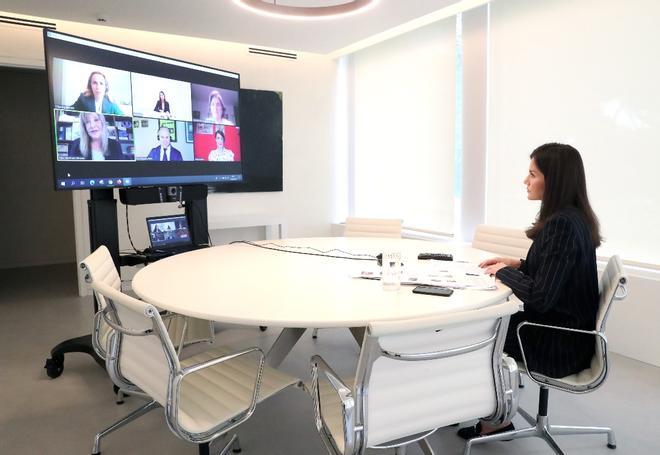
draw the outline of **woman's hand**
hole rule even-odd
[[[504,264],[496,270],[498,270],[504,266],[509,266],[515,268],[519,268],[521,263],[520,259],[509,258],[503,257],[495,257],[486,260],[480,263],[479,267],[483,268],[487,268],[494,265],[499,264]]]
[[[484,273],[491,276],[495,275],[497,271],[507,266],[515,268],[519,268],[521,264],[521,260],[512,258],[500,257],[494,257],[486,260],[479,264],[480,267],[485,269]]]
[[[485,267],[484,273],[488,275],[494,276],[498,270],[499,271],[502,268],[506,267],[508,265],[502,262],[496,262]]]

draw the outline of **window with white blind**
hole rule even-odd
[[[581,152],[586,170],[589,195],[595,211],[600,219],[605,242],[597,253],[605,257],[615,253],[628,260],[660,265],[660,192],[658,185],[660,162],[660,41],[657,33],[660,2],[653,0],[622,2],[618,0],[546,0],[540,3],[521,0],[500,0],[491,3],[489,57],[489,139],[487,181],[487,223],[517,227],[528,227],[538,211],[538,203],[528,202],[522,181],[526,174],[529,154],[539,144],[554,141],[569,143]]]
[[[403,219],[404,225],[452,234],[454,223],[454,174],[455,58],[455,18],[448,18],[352,54],[349,59],[349,68],[351,91],[349,106],[352,123],[352,140],[351,211],[353,216]]]

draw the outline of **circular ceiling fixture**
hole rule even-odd
[[[332,19],[351,15],[365,11],[375,6],[380,0],[325,1],[326,5],[316,6],[310,6],[294,5],[293,2],[284,0],[287,4],[278,4],[278,0],[232,0],[238,5],[248,10],[261,15],[285,19],[310,20],[315,20]],[[300,1],[296,3],[306,3]]]

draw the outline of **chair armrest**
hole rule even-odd
[[[212,359],[185,367],[172,377],[171,382],[171,386],[168,393],[168,401],[167,405],[170,410],[170,416],[169,420],[172,427],[175,432],[185,439],[197,443],[206,442],[217,436],[220,433],[226,432],[239,425],[250,417],[253,413],[256,407],[259,396],[265,360],[265,356],[262,350],[256,347],[252,347],[247,349]],[[178,418],[179,405],[181,388],[186,378],[201,371],[221,364],[245,355],[253,353],[259,353],[258,368],[255,380],[254,387],[250,404],[246,410],[228,421],[223,421],[203,433],[197,434],[191,434],[187,432],[180,426]]]
[[[317,429],[325,439],[326,444],[331,443],[334,450],[338,452],[335,446],[331,432],[324,420],[321,409],[322,407],[319,382],[321,373],[325,376],[340,402],[341,406],[344,447],[343,453],[353,453],[356,441],[355,432],[363,430],[361,426],[356,427],[355,414],[355,401],[350,387],[346,385],[336,372],[328,365],[322,357],[316,355],[311,358],[312,369],[311,373],[312,377],[312,383],[311,392],[315,414],[315,421]]]
[[[593,335],[603,343],[603,359],[605,372],[606,373],[608,363],[607,348],[607,339],[604,333],[594,330],[585,330],[535,323],[527,321],[520,322],[516,329],[516,334],[523,359],[523,363],[526,371],[531,380],[537,384],[555,388],[574,393],[580,393],[572,389],[570,384],[563,381],[559,378],[548,378],[548,380],[538,379],[542,375],[535,374],[529,369],[526,355],[520,333],[522,328],[526,326],[531,326],[543,329],[577,333],[588,335]]]

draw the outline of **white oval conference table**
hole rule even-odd
[[[457,290],[449,297],[412,294],[413,286],[402,286],[398,291],[385,291],[379,281],[351,278],[350,273],[374,266],[370,262],[269,250],[245,243],[235,243],[187,252],[155,262],[140,270],[133,279],[132,287],[140,298],[158,307],[188,316],[241,325],[284,327],[283,331],[267,355],[269,365],[278,366],[307,328],[365,327],[372,321],[409,319],[434,314],[476,309],[504,301],[511,295],[511,289],[498,282],[496,291]],[[295,251],[314,253],[309,247],[324,251],[336,249],[355,254],[375,255],[384,252],[401,252],[405,267],[418,264],[417,255],[422,252],[452,253],[455,260],[476,263],[494,254],[463,246],[435,242],[401,239],[329,237],[288,239],[255,243],[270,247],[285,247]],[[344,255],[335,250],[327,254]]]

